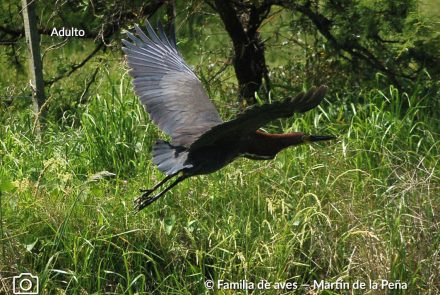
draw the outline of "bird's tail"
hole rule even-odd
[[[152,150],[153,158],[153,163],[157,166],[159,170],[167,175],[171,175],[176,173],[186,168],[190,168],[193,166],[190,164],[185,164],[188,156],[188,152],[186,148],[179,146],[172,146],[169,142],[158,140],[153,147],[153,152]]]

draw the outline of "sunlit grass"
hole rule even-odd
[[[48,125],[39,144],[32,133],[33,120],[30,112],[19,117],[4,111],[0,131],[2,236],[0,245],[5,254],[0,260],[3,288],[10,288],[12,276],[28,270],[39,277],[43,294],[86,293],[133,294],[137,293],[200,294],[206,291],[203,283],[206,279],[236,281],[296,282],[300,285],[323,279],[330,281],[341,279],[348,282],[386,279],[408,283],[408,290],[392,291],[396,294],[438,294],[440,236],[438,223],[440,186],[439,164],[440,144],[438,133],[425,115],[425,100],[399,92],[392,87],[386,93],[376,90],[363,94],[363,104],[349,97],[343,100],[330,96],[320,109],[281,123],[282,128],[268,127],[273,131],[301,130],[339,136],[335,142],[285,150],[273,161],[253,161],[240,159],[217,173],[188,179],[138,215],[132,215],[132,201],[140,188],[150,187],[163,177],[151,163],[149,151],[154,140],[161,136],[133,95],[127,77],[102,77],[100,92],[75,113],[63,116],[63,121]],[[320,294],[340,294],[329,290],[316,292]],[[297,293],[306,293],[302,286]]]

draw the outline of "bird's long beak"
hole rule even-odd
[[[309,143],[321,141],[333,140],[337,138],[335,136],[319,135],[304,135],[303,138],[304,142]]]

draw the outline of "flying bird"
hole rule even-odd
[[[212,173],[222,168],[240,156],[255,160],[272,160],[282,149],[303,144],[334,139],[336,137],[311,135],[300,132],[281,134],[269,134],[258,129],[275,119],[289,117],[296,113],[303,113],[317,106],[322,100],[327,90],[326,86],[314,87],[305,93],[300,93],[286,100],[252,107],[239,114],[235,119],[223,122],[217,110],[207,95],[201,82],[185,62],[177,48],[174,30],[172,25],[168,36],[159,22],[157,33],[146,20],[147,35],[135,24],[136,36],[128,31],[127,36],[132,41],[122,40],[133,83],[135,92],[151,119],[165,133],[171,137],[171,141],[158,140],[152,148],[153,163],[167,176],[151,189],[141,190],[143,194],[135,200],[135,210],[138,212],[158,199],[183,180],[192,176]],[[175,180],[156,195],[151,195],[171,179]]]

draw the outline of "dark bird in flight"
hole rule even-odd
[[[256,106],[246,110],[231,121],[223,122],[217,110],[208,97],[200,81],[186,63],[177,48],[173,26],[168,38],[160,22],[156,33],[146,20],[147,35],[135,24],[135,28],[138,38],[127,32],[130,41],[122,40],[134,86],[134,90],[153,122],[157,124],[162,131],[172,137],[170,142],[158,140],[153,147],[153,163],[167,176],[151,189],[141,190],[143,194],[135,200],[135,208],[138,212],[152,203],[183,180],[196,175],[208,174],[217,171],[241,156],[255,160],[272,160],[281,149],[302,144],[334,139],[334,136],[324,136],[310,135],[299,132],[284,134],[271,134],[258,130],[274,119],[291,117],[294,113],[303,113],[317,106],[322,100],[327,90],[327,86],[314,87],[305,93],[301,93],[284,101]],[[156,195],[151,196],[154,191],[176,176],[177,178],[172,183]]]

